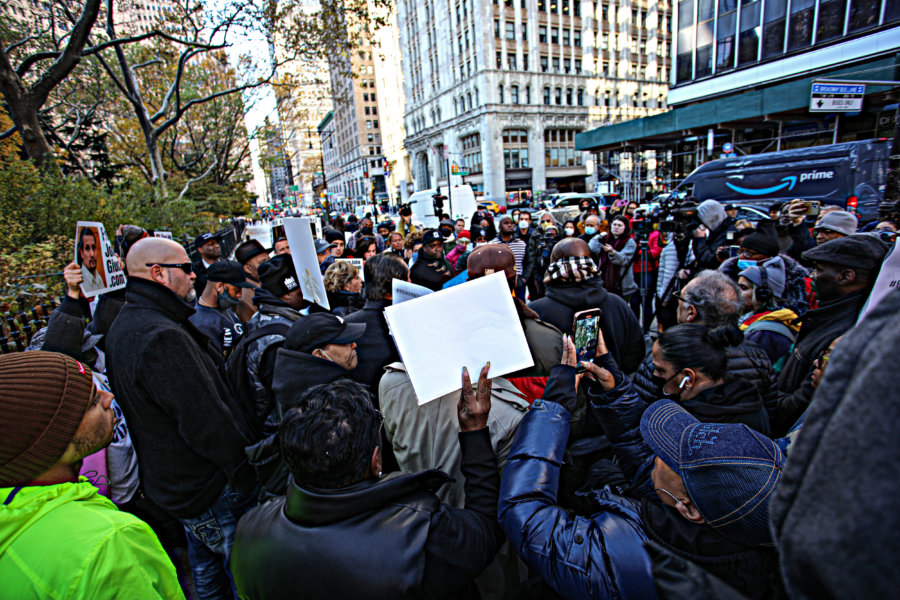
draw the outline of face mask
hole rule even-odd
[[[679,376],[682,376],[682,380],[686,377],[680,373],[677,373],[669,378],[665,378],[655,375],[651,375],[651,378],[654,384],[658,386],[663,392],[663,397],[669,399],[676,400],[680,400],[681,392],[684,388],[680,387],[678,392],[674,393],[669,393],[664,391],[664,387],[672,380]]]
[[[758,265],[757,261],[738,259],[738,266],[739,272],[750,267]]]
[[[513,215],[512,218],[513,222],[517,223],[519,220],[519,215]]]
[[[573,228],[565,228],[565,231],[566,235],[570,236],[574,235],[575,231]]]
[[[226,293],[222,292],[217,295],[217,300],[219,308],[223,310],[235,307],[238,304],[239,300],[232,297]]]
[[[518,227],[519,229],[524,231],[530,228],[530,223],[524,220],[519,220],[518,223]]]
[[[546,230],[552,223],[549,221],[542,221],[540,225],[542,229],[542,230]]]
[[[361,230],[364,235],[371,235],[373,231],[373,227],[362,227]]]
[[[470,243],[466,245],[465,251],[469,251],[470,252],[475,248],[477,244]]]
[[[585,233],[588,235],[594,235],[597,231],[596,227],[590,226],[586,226],[585,229]]]

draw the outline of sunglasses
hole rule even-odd
[[[146,263],[145,266],[149,267],[158,266],[168,268],[180,268],[186,275],[192,273],[193,266],[191,262],[186,262],[184,263]]]

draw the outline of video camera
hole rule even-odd
[[[694,197],[680,198],[671,195],[661,203],[659,217],[659,231],[665,233],[671,232],[678,236],[686,236],[690,235],[702,224],[699,218],[698,202]]]

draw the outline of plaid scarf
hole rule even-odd
[[[586,280],[594,277],[599,274],[599,270],[591,257],[565,257],[550,264],[547,268],[544,278],[544,283],[549,283],[553,281],[570,282],[577,282]]]

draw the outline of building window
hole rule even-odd
[[[545,166],[548,168],[559,167],[583,166],[583,153],[575,150],[575,135],[579,131],[568,129],[546,129],[544,133]]]
[[[548,64],[549,60],[548,56],[544,55],[543,54],[540,58],[540,62],[541,72],[547,73],[549,69]]]
[[[499,69],[503,68],[502,67],[502,52],[497,50],[496,55],[496,67]]]
[[[371,120],[367,120],[366,123],[366,128],[368,129],[372,129],[372,122]]]
[[[515,53],[511,53],[507,55],[508,69],[510,70],[517,70],[517,57]]]
[[[530,85],[525,87],[525,104],[531,104],[531,89]]]
[[[503,130],[504,157],[504,165],[505,169],[517,169],[529,167],[528,158],[528,148],[527,131],[523,130]]]
[[[529,55],[527,52],[523,53],[523,64],[522,69],[526,71],[530,70],[529,59]]]
[[[565,58],[564,61],[565,68],[564,71],[567,74],[571,72],[571,68],[572,62],[570,58]]]
[[[573,32],[573,45],[576,47],[581,47],[581,32],[577,30]],[[577,3],[576,6],[578,5]]]
[[[504,89],[503,85],[498,86],[499,94],[499,103],[503,104],[505,102],[504,97]]]
[[[474,107],[472,103],[472,98],[470,93],[466,95],[467,100],[467,104],[469,109],[475,108]]]
[[[562,104],[562,88],[558,87],[555,90],[555,102],[558,106]]]
[[[820,0],[816,33],[816,44],[836,38],[842,35],[844,29],[847,0]],[[743,11],[745,10],[742,6],[742,26],[743,24]]]
[[[366,106],[365,108],[364,106],[364,112],[366,115],[370,115],[370,107]]]
[[[499,19],[495,19],[494,22],[494,26],[495,38],[500,38],[500,23]]]
[[[550,87],[545,86],[543,89],[543,101],[544,105],[550,105],[551,103],[551,91]]]
[[[577,74],[581,74],[582,72],[582,60],[578,59],[574,60],[575,70],[574,72]]]
[[[538,11],[541,12],[546,12],[546,0],[538,0]]]
[[[506,22],[505,27],[505,38],[508,40],[515,40],[515,22]]]
[[[762,51],[762,58],[767,58],[783,54],[785,35],[785,21],[787,0],[767,0],[765,10],[763,30]],[[851,11],[851,24],[852,22],[852,9]]]
[[[566,104],[568,105],[572,105],[573,103],[573,91],[571,88],[567,88],[566,93]]]
[[[579,106],[583,106],[584,104],[584,90],[580,88],[580,89],[577,90],[577,105]]]
[[[539,42],[542,43],[546,43],[547,41],[547,27],[543,25],[539,25]]]
[[[569,46],[571,45],[570,38],[570,30],[568,29],[563,29],[562,33],[563,45],[565,46]]]
[[[522,35],[522,39],[523,41],[527,41],[527,24],[523,21],[521,31]]]
[[[738,59],[739,65],[742,65],[757,62],[759,50],[760,14],[761,4],[760,0],[757,0],[753,2],[744,4],[741,9],[741,23],[739,41]],[[840,27],[843,32],[844,13],[842,8]]]
[[[581,16],[581,10],[580,6],[581,6],[580,0],[574,0],[573,10],[573,14],[576,18]]]
[[[378,120],[373,120],[373,128],[377,129],[378,127],[379,129],[379,124]]]
[[[559,73],[560,71],[560,59],[557,57],[553,57],[552,62],[553,72]]]
[[[510,89],[510,99],[512,104],[519,104],[519,87],[516,85],[512,85]]]
[[[551,43],[556,44],[560,43],[559,42],[559,29],[554,27],[550,29],[551,35]]]
[[[792,50],[810,45],[812,40],[813,25],[816,1],[812,0],[796,0],[791,3],[790,25],[788,43],[788,50]]]

